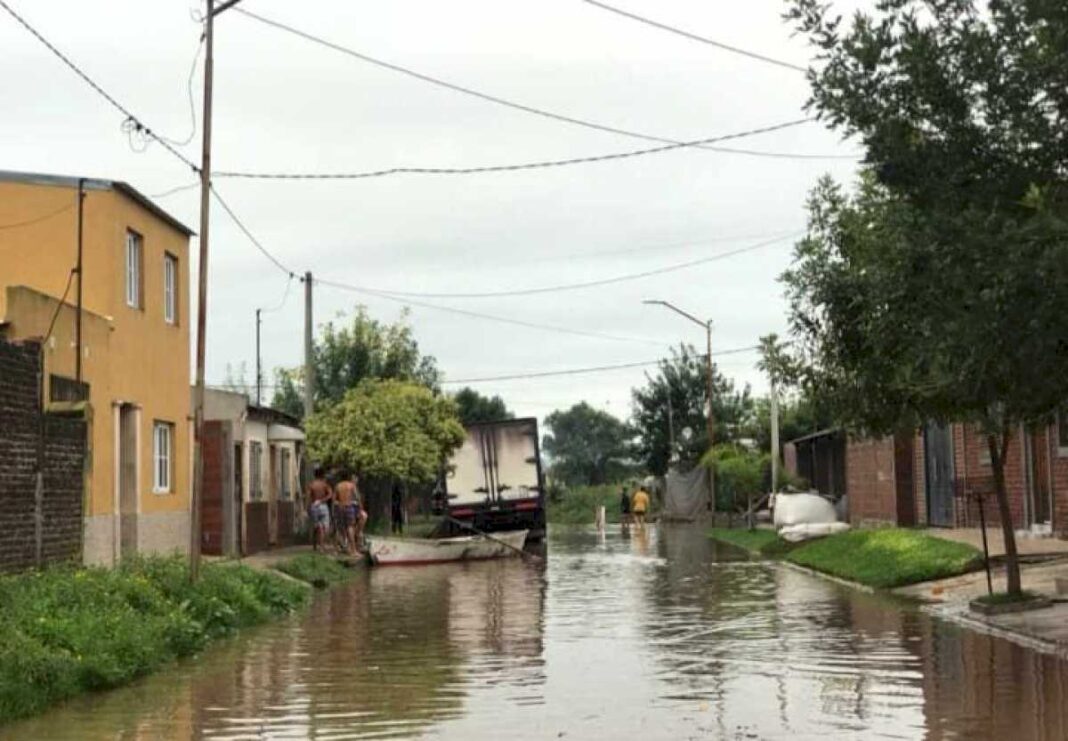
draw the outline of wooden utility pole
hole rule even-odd
[[[213,24],[215,13],[214,0],[206,0],[205,31],[204,91],[202,121],[201,194],[200,213],[198,281],[198,299],[194,409],[194,464],[192,497],[190,505],[190,577],[194,582],[199,576],[201,541],[201,504],[204,487],[203,434],[204,428],[205,365],[208,284],[209,218],[211,175],[212,90],[213,84]]]
[[[83,309],[83,228],[85,189],[85,179],[80,177],[78,182],[77,227],[77,247],[76,270],[78,278],[76,301],[75,342],[76,353],[75,366],[75,380],[80,384],[82,380],[83,344],[82,331]]]
[[[777,380],[774,372],[772,372],[770,382],[771,449],[771,493],[776,493],[778,489],[780,459],[779,442],[779,424],[778,391]]]
[[[313,335],[313,300],[312,296],[313,286],[312,272],[307,271],[304,278],[305,292],[304,363],[304,416],[306,420],[314,411],[314,397],[315,385]]]

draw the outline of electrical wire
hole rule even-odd
[[[73,276],[78,272],[77,268],[71,268],[68,274],[68,278],[65,289],[60,299],[52,316],[47,333],[43,339],[47,341],[51,336],[60,311],[64,305],[72,284]]]
[[[233,8],[237,13],[279,30],[290,33],[306,40],[367,63],[423,81],[449,90],[467,95],[492,103],[530,114],[585,128],[659,143],[680,144],[681,140],[657,136],[607,125],[554,112],[520,103],[476,90],[419,72],[415,70],[373,57],[278,21],[263,16],[243,8]],[[710,142],[692,145],[699,148],[728,153],[777,158],[804,159],[857,159],[857,155],[821,154],[801,154],[778,152],[768,152],[712,146]]]
[[[227,178],[278,180],[352,180],[382,177],[400,174],[435,175],[463,175],[543,169],[624,159],[667,152],[695,146],[705,143],[731,140],[780,130],[806,123],[813,119],[805,118],[724,135],[636,150],[555,160],[548,160],[523,163],[457,168],[429,167],[398,167],[367,171],[323,173],[309,172],[284,172],[214,171],[212,177]]]
[[[182,154],[170,143],[156,134],[137,117],[108,93],[22,17],[4,0],[0,0],[0,7],[4,10],[87,84],[114,108],[124,115],[125,120],[133,122],[135,130],[156,141],[171,154],[189,167],[195,172],[199,172],[198,166]]]
[[[174,187],[160,193],[150,194],[150,198],[159,199],[168,197],[177,193],[201,186],[200,180],[184,185]]]
[[[527,372],[507,375],[448,380],[442,381],[443,385],[454,384],[464,384],[497,381],[522,380],[556,376],[565,376],[644,367],[659,364],[665,360],[661,359],[610,365],[588,367],[551,371]],[[747,346],[720,351],[713,354],[714,357],[748,352],[758,350],[760,346]],[[703,353],[701,359],[707,356]]]
[[[187,91],[189,104],[191,127],[189,135],[184,140],[177,140],[162,136],[160,138],[165,139],[169,142],[178,146],[183,146],[188,145],[192,141],[196,134],[197,128],[197,122],[194,93],[194,79],[201,51],[206,37],[203,31],[199,37],[197,47],[191,64],[187,82]]]
[[[218,192],[212,184],[210,188],[212,194],[233,221],[255,247],[270,261],[277,267],[291,278],[295,276],[295,272],[287,267],[263,246],[250,231],[231,208]]]
[[[273,313],[281,310],[285,306],[293,280],[295,276],[291,273],[288,277],[282,298],[279,303],[275,306],[267,308],[260,308],[259,311],[261,314],[266,313]]]
[[[803,73],[807,72],[807,68],[802,66],[756,53],[702,36],[635,14],[597,0],[579,0],[582,2],[629,19],[699,42],[727,51],[771,64]]]
[[[535,288],[472,293],[432,293],[397,291],[385,289],[368,289],[366,287],[350,286],[354,289],[373,290],[381,294],[399,297],[477,299],[535,295],[591,288],[631,281],[682,270],[764,248],[804,234],[803,230],[782,236],[751,245],[706,257],[660,268],[603,279]]]
[[[54,211],[27,220],[5,224],[0,224],[0,230],[14,229],[28,226],[45,221],[74,208],[75,203],[67,203],[66,205]]]

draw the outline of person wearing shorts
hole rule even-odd
[[[648,493],[640,485],[637,490],[633,495],[631,501],[631,511],[634,522],[638,525],[639,529],[644,530],[647,511],[649,509],[650,501]]]
[[[347,544],[350,555],[356,555],[358,538],[362,529],[361,511],[356,484],[357,477],[345,471],[336,488],[336,493],[339,516],[339,526],[347,536]]]
[[[322,467],[317,467],[314,471],[314,478],[307,486],[307,496],[310,501],[309,514],[312,525],[313,547],[316,551],[325,546],[326,538],[330,523],[330,503],[333,497],[333,491],[325,478]]]

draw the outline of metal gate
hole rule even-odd
[[[924,430],[925,473],[928,523],[933,526],[953,527],[954,504],[953,497],[953,452],[952,439],[949,426],[929,423]]]

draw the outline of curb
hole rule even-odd
[[[784,559],[776,560],[776,562],[790,569],[813,576],[870,594],[889,592],[888,590],[879,590],[873,587],[839,577],[807,567],[799,565]]]
[[[966,602],[963,607],[956,605],[927,605],[920,608],[928,614],[973,631],[1005,640],[1038,652],[1054,655],[1063,659],[1068,659],[1068,644],[1054,640],[1040,638],[1031,634],[997,625],[980,617],[965,612]]]

